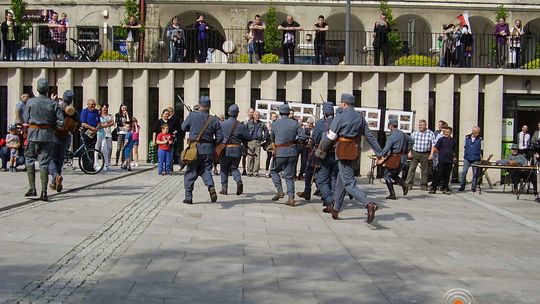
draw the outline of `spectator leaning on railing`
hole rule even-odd
[[[266,28],[266,24],[262,21],[260,16],[256,15],[254,19],[254,21],[250,26],[251,31],[252,29],[254,52],[256,56],[256,63],[260,63],[261,59],[264,54],[264,31]]]
[[[497,68],[504,68],[506,63],[507,53],[507,40],[509,32],[509,27],[504,18],[500,17],[495,27],[494,33],[496,40],[496,52]]]
[[[20,32],[20,28],[19,24],[14,21],[12,12],[6,12],[6,20],[1,24],[1,28],[2,38],[4,46],[4,60],[11,61],[17,61],[17,51],[18,47],[16,42]]]
[[[65,60],[66,46],[66,35],[68,23],[67,24],[67,19],[58,20],[58,12],[53,12],[51,19],[48,24],[52,40],[53,61],[56,60],[63,61]],[[62,15],[65,16],[65,14]]]
[[[278,27],[278,30],[283,31],[282,41],[283,57],[285,64],[295,64],[295,59],[294,51],[296,44],[296,31],[303,31],[303,27],[299,23],[295,21],[293,17],[289,15]]]
[[[128,29],[128,32],[126,40],[126,44],[128,51],[128,61],[131,62],[136,61],[138,57],[139,37],[139,31],[142,26],[137,20],[135,16],[130,16],[128,22],[121,27]]]
[[[195,62],[201,63],[205,63],[208,55],[208,51],[209,43],[208,45],[209,36],[208,38],[210,28],[208,24],[205,20],[205,14],[199,15],[197,20],[193,27],[196,29],[196,58]]]
[[[329,29],[328,23],[326,23],[323,15],[318,16],[318,22],[314,26],[315,36],[314,43],[316,62],[316,64],[320,64],[324,65],[326,61],[326,33]]]

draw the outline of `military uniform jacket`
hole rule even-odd
[[[329,131],[331,125],[334,118],[335,117],[331,116],[318,121],[315,126],[312,133],[312,139],[315,147],[317,147],[319,144],[321,140],[324,133]]]
[[[210,116],[210,113],[205,112],[192,111],[182,124],[182,130],[189,133],[188,139],[191,141],[195,141],[197,137],[203,128],[209,116],[211,120],[208,126],[205,130],[197,146],[198,154],[209,154],[213,155],[215,150],[215,144],[223,141],[221,128],[218,117]]]
[[[225,152],[225,156],[230,157],[238,157],[238,158],[242,156],[242,144],[247,145],[247,142],[252,139],[250,135],[246,126],[238,121],[236,128],[232,134],[231,133],[237,119],[233,117],[229,117],[229,118],[221,123],[221,129],[223,136],[221,143],[226,143],[227,145]]]
[[[334,132],[339,137],[354,138],[363,135],[366,139],[376,154],[378,156],[382,156],[382,150],[376,139],[371,132],[369,128],[368,124],[362,114],[358,113],[351,107],[349,107],[344,109],[334,118],[330,127],[330,131]]]
[[[406,134],[398,129],[394,129],[390,134],[386,142],[386,144],[382,152],[383,155],[385,156],[393,154],[403,154],[408,152],[408,147],[414,143],[412,139]]]
[[[306,140],[307,137],[304,131],[300,126],[295,119],[292,119],[287,116],[283,116],[272,124],[271,137],[272,142],[277,145],[276,152],[276,157],[296,157],[298,154],[298,150],[295,144],[296,141],[302,142]],[[289,146],[280,147],[278,146],[286,144]]]
[[[31,125],[35,125],[43,127],[50,126],[49,128],[29,128],[28,141],[33,142],[44,142],[53,141],[55,134],[55,128],[61,128],[64,124],[64,116],[62,111],[57,102],[54,101],[44,95],[38,95],[40,96],[29,99],[26,105],[23,117],[25,122]]]

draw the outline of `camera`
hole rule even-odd
[[[530,147],[528,148],[535,153],[539,153],[540,155],[540,140],[538,140],[536,141],[531,143]]]

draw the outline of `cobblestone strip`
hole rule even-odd
[[[165,179],[129,204],[107,222],[48,269],[38,278],[26,285],[17,296],[18,300],[12,301],[19,303],[79,303],[83,301],[85,296],[89,293],[101,277],[114,262],[116,257],[121,255],[141,234],[149,225],[162,208],[170,201],[184,180],[178,176],[172,176]]]

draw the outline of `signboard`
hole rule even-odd
[[[390,120],[397,120],[398,122],[398,129],[406,133],[410,133],[412,132],[413,124],[413,112],[404,111],[388,110],[387,109],[385,116],[385,131],[389,132],[388,126],[387,126]]]
[[[502,141],[505,142],[513,142],[514,138],[514,118],[503,118],[502,121]]]
[[[272,112],[273,113],[277,113],[275,114],[279,115],[279,106],[283,104],[283,102],[270,100],[256,100],[255,109],[257,111],[260,113],[260,120],[265,122],[269,122],[271,117]]]
[[[54,10],[50,10],[44,9],[46,10],[25,10],[22,16],[22,20],[24,21],[28,21],[34,23],[47,23],[50,19],[52,15],[53,11]]]

